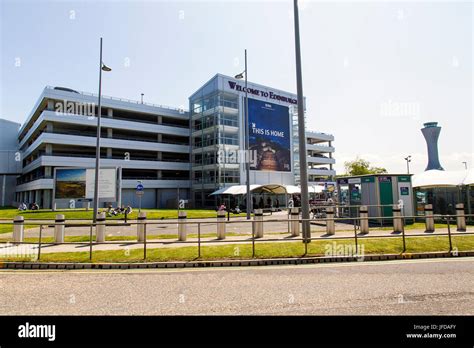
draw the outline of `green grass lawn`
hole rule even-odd
[[[252,248],[251,243],[238,243],[234,244],[225,244],[217,246],[201,246],[201,260],[234,259],[247,259],[252,257]],[[297,257],[304,256],[304,244],[299,242],[256,242],[256,258]],[[197,247],[193,246],[186,247],[151,249],[147,249],[147,261],[189,261],[197,259]],[[364,254],[397,254],[402,252],[402,238],[368,238],[359,240],[359,245]],[[428,237],[406,237],[407,253],[443,251],[449,251],[448,237],[432,236]],[[354,245],[354,240],[332,240],[330,241],[314,241],[308,245],[308,256],[315,256],[348,255],[341,252]],[[127,249],[107,251],[94,251],[92,262],[143,262],[143,249]],[[41,262],[90,262],[88,252],[72,252],[68,253],[42,253]],[[474,250],[474,236],[452,236],[453,247],[459,251]],[[11,258],[2,261],[16,260]],[[28,259],[15,259],[19,261]]]

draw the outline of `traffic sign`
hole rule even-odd
[[[138,184],[136,187],[136,191],[143,191],[144,190],[144,186],[142,184]]]

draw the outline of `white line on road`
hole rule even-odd
[[[474,257],[464,257],[462,258],[425,259],[403,260],[371,261],[316,264],[292,265],[276,265],[254,266],[212,267],[163,269],[164,268],[132,269],[120,269],[114,270],[110,269],[68,270],[64,269],[58,270],[24,270],[6,269],[0,270],[0,274],[17,273],[37,275],[37,274],[52,273],[97,274],[101,274],[152,273],[171,273],[194,272],[225,271],[266,270],[289,269],[327,268],[354,267],[390,265],[398,265],[422,263],[434,263],[457,262],[474,262]]]

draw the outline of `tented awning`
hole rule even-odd
[[[250,191],[253,193],[262,193],[285,194],[291,194],[300,193],[300,188],[296,186],[290,185],[269,184],[263,185],[257,185],[253,184],[255,185],[250,185]],[[243,195],[247,193],[246,185],[236,185],[220,189],[210,194],[211,195]]]
[[[446,187],[464,185],[474,185],[474,174],[472,169],[468,170],[454,171],[429,170],[419,174],[414,175],[412,178],[412,187]]]
[[[324,190],[324,186],[320,185],[310,185],[308,188],[309,193],[322,193]]]

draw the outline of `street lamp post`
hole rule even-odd
[[[247,51],[245,48],[245,71],[235,76],[236,79],[241,79],[245,76],[245,96],[244,117],[245,139],[245,156],[246,162],[245,160],[246,172],[246,193],[247,191],[246,200],[246,217],[249,221],[251,217],[251,204],[250,181],[250,164],[249,141],[249,135],[248,112],[248,99],[247,76]]]
[[[294,0],[294,16],[295,38],[296,73],[297,81],[298,126],[299,148],[300,172],[301,199],[302,217],[302,233],[305,243],[310,242],[311,234],[309,216],[309,202],[308,185],[307,162],[306,142],[305,129],[304,110],[303,89],[302,80],[301,57],[300,43],[299,26],[298,3],[297,0]]]
[[[111,71],[112,69],[108,67],[103,63],[102,58],[102,44],[103,40],[104,39],[100,38],[100,53],[99,76],[99,82],[98,105],[97,119],[96,152],[95,172],[94,191],[94,202],[93,221],[95,224],[97,217],[99,205],[99,182],[100,160],[100,148],[101,126],[101,95],[102,75],[102,71]]]
[[[467,162],[465,161],[461,162],[464,164],[466,171],[468,169],[467,164]]]
[[[143,99],[144,93],[141,93],[141,104],[143,104]]]
[[[404,158],[407,163],[407,174],[411,174],[410,173],[409,163],[411,162],[411,155],[408,155],[408,156]]]

